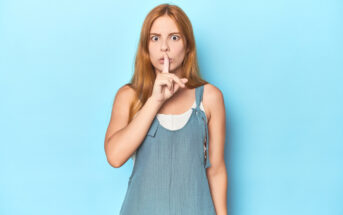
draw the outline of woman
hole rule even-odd
[[[105,140],[105,152],[110,165],[117,168],[121,167],[131,156],[134,160],[134,166],[128,184],[127,192],[120,211],[121,215],[194,215],[227,215],[227,174],[224,159],[225,127],[225,108],[222,94],[219,89],[205,81],[200,76],[197,62],[195,42],[191,24],[185,13],[178,6],[167,4],[162,4],[151,10],[145,19],[142,28],[135,63],[135,71],[130,83],[123,86],[119,89],[115,97],[110,122],[107,129]]]

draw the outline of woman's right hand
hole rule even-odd
[[[181,78],[181,79],[177,76],[175,74],[169,73],[169,59],[166,53],[164,53],[164,64],[163,69],[161,73],[159,72],[157,73],[151,97],[155,99],[158,103],[163,103],[175,94],[180,88],[185,88],[185,83],[189,80],[186,78]]]

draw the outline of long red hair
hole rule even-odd
[[[150,96],[151,96],[154,83],[156,76],[153,66],[150,60],[148,48],[150,30],[153,23],[159,16],[167,15],[174,20],[180,32],[182,37],[185,41],[187,51],[182,65],[182,72],[183,70],[182,78],[187,78],[188,82],[185,84],[187,88],[193,89],[194,88],[208,83],[201,77],[197,60],[195,40],[191,23],[184,11],[179,6],[168,4],[161,4],[152,9],[147,15],[145,19],[141,30],[139,42],[135,60],[135,70],[130,82],[128,85],[135,90],[136,96],[130,107],[129,123],[133,117],[142,107]]]

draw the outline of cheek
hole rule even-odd
[[[152,61],[157,60],[158,58],[158,52],[155,46],[150,46],[148,47],[149,55]]]
[[[175,49],[175,54],[179,60],[180,61],[182,61],[184,57],[185,53],[185,48],[184,46],[180,46]]]

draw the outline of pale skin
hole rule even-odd
[[[107,129],[104,143],[106,156],[110,165],[116,168],[121,167],[133,154],[143,141],[155,116],[159,113],[170,114],[181,114],[188,110],[192,105],[195,99],[195,89],[189,89],[184,85],[188,79],[181,79],[182,69],[181,65],[186,54],[187,54],[186,45],[180,34],[176,24],[170,17],[165,15],[160,17],[155,20],[150,30],[149,53],[151,62],[155,69],[156,77],[152,94],[147,101],[137,113],[129,124],[129,106],[133,99],[135,92],[128,86],[124,86],[119,89],[114,99],[110,122]],[[215,86],[207,83],[204,87],[202,103],[208,120],[209,138],[209,148],[208,153],[211,165],[206,171],[212,197],[217,215],[227,215],[227,172],[224,157],[225,133],[226,129],[224,100],[221,91]]]

